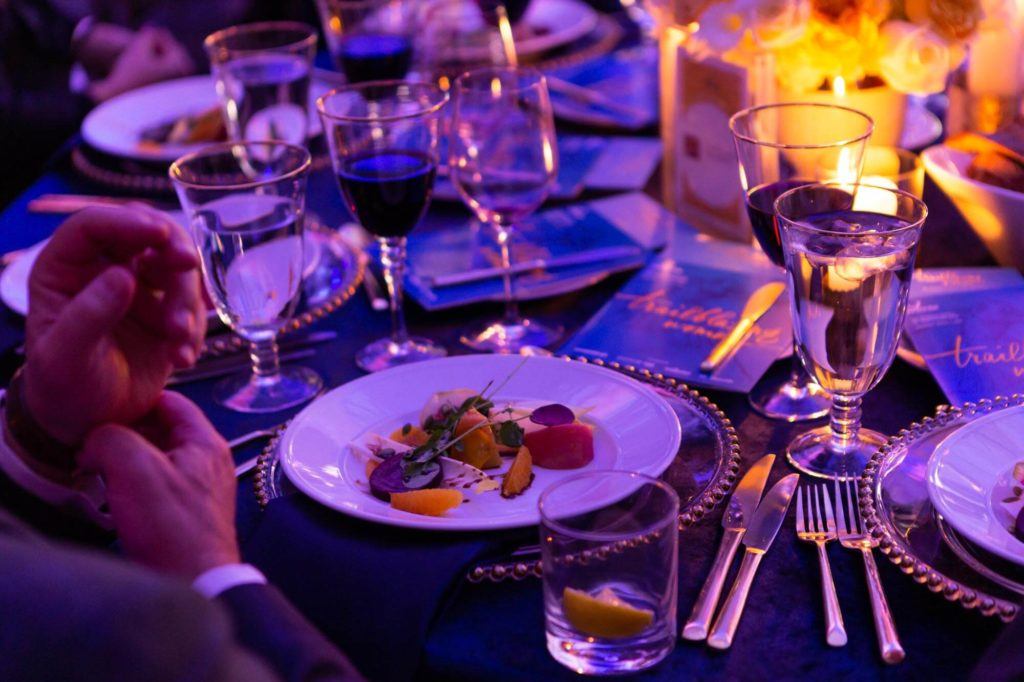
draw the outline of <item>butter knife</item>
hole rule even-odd
[[[715,649],[726,649],[731,645],[744,608],[756,572],[761,560],[773,542],[784,520],[800,474],[790,474],[775,484],[758,506],[744,536],[745,551],[740,568],[724,605],[708,637],[708,644]]]
[[[756,323],[772,306],[785,289],[785,285],[780,282],[771,282],[760,287],[749,297],[742,311],[739,321],[726,337],[717,344],[700,366],[701,372],[711,373],[744,342]]]
[[[724,533],[711,569],[682,632],[682,638],[696,641],[706,639],[715,609],[719,600],[726,577],[745,532],[757,507],[775,459],[775,454],[767,454],[755,463],[741,479],[731,497],[722,519]]]

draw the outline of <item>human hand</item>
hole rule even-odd
[[[91,77],[102,77],[109,73],[118,56],[123,52],[135,37],[135,32],[128,28],[111,23],[103,22],[95,22],[84,38],[77,44],[73,44],[75,51],[74,56],[84,67]]]
[[[193,580],[205,571],[221,565],[240,562],[234,522],[236,486],[229,447],[196,405],[177,393],[163,392],[153,411],[135,426],[136,430],[120,425],[103,425],[91,432],[79,457],[79,466],[85,472],[99,474],[105,481],[109,506],[119,538],[128,557],[150,568]]]
[[[131,423],[152,410],[172,370],[193,364],[205,335],[206,311],[201,297],[195,250],[183,229],[164,214],[148,209],[94,208],[74,214],[57,230],[38,258],[29,277],[30,308],[26,324],[27,359],[23,374],[24,402],[35,421],[53,438],[67,445],[78,444],[93,427],[106,422]]]
[[[94,101],[101,102],[120,94],[145,85],[169,79],[188,75],[194,71],[194,65],[186,50],[166,29],[155,27],[142,27],[120,53],[114,62],[106,78],[90,86],[89,95]]]

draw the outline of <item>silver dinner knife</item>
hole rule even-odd
[[[785,285],[780,282],[771,282],[760,287],[751,294],[742,311],[739,322],[735,325],[728,335],[717,344],[700,366],[701,371],[707,373],[713,372],[730,354],[744,342],[753,329],[757,321],[766,313],[785,290]]]
[[[719,600],[726,577],[741,541],[760,499],[775,458],[775,454],[767,454],[755,463],[741,479],[731,497],[722,519],[724,532],[713,564],[690,615],[682,631],[682,638],[696,641],[706,639],[715,609]]]
[[[799,479],[799,474],[790,474],[775,484],[755,511],[744,537],[745,552],[739,571],[720,613],[707,640],[710,646],[717,649],[726,649],[731,645],[739,622],[758,566],[780,529]]]

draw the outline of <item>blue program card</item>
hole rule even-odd
[[[909,303],[905,331],[951,403],[955,404],[1003,395],[1024,392],[1024,284],[1016,287],[971,291],[918,298]]]
[[[610,273],[638,267],[646,262],[648,253],[646,249],[586,203],[546,211],[518,225],[511,242],[511,262],[520,265],[532,262],[552,262],[552,267],[536,267],[517,274],[514,279],[515,292],[519,299],[539,298],[577,289]],[[427,310],[436,310],[487,300],[500,300],[505,292],[499,271],[462,283],[452,283],[453,279],[487,270],[500,270],[501,259],[495,232],[472,220],[460,225],[450,225],[440,229],[415,231],[410,237],[408,248],[410,263],[406,280],[409,294]]]
[[[603,97],[628,108],[609,108],[562,91],[557,86],[551,87],[551,99],[556,115],[570,121],[587,124],[636,130],[656,123],[658,118],[658,59],[656,46],[643,46],[635,49],[618,50],[593,60],[552,70],[548,73],[554,77],[591,90]]]
[[[712,374],[700,372],[699,365],[719,341],[734,327],[747,300],[758,287],[781,276],[777,272],[762,270],[739,272],[683,263],[661,256],[639,273],[562,348],[561,352],[633,365],[680,379],[690,384],[737,392],[748,392],[769,367],[792,344],[787,300],[783,295],[759,322],[746,342]]]
[[[1012,287],[1024,286],[1024,278],[1019,271],[1013,268],[987,267],[961,267],[959,268],[931,268],[919,269],[914,272],[910,296],[911,300],[933,296]]]

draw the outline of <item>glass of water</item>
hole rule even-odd
[[[304,144],[309,130],[308,104],[310,75],[317,42],[317,34],[313,28],[303,23],[276,21],[240,25],[227,28],[209,35],[204,42],[216,81],[216,87],[224,108],[230,137],[234,140],[279,140],[295,144]]]
[[[830,424],[801,434],[788,446],[787,455],[793,467],[810,475],[843,480],[859,477],[869,457],[887,440],[882,434],[861,427],[861,398],[881,380],[894,358],[902,329],[916,253],[927,211],[925,204],[913,195],[897,189],[866,184],[827,183],[805,185],[782,194],[775,202],[787,269],[793,323],[798,355],[808,373],[832,395]]]
[[[556,661],[581,674],[620,674],[642,670],[657,664],[673,649],[677,636],[676,623],[679,497],[664,481],[628,471],[593,471],[570,476],[544,490],[539,501],[547,648]]]
[[[279,142],[248,142],[213,145],[182,157],[170,166],[170,175],[189,222],[200,260],[206,287],[221,320],[251,344],[252,373],[229,377],[215,386],[214,397],[221,404],[241,412],[272,412],[294,406],[313,398],[324,386],[319,375],[306,367],[280,367],[276,336],[293,315],[301,293],[304,265],[303,222],[306,185],[311,159],[306,148]]]

